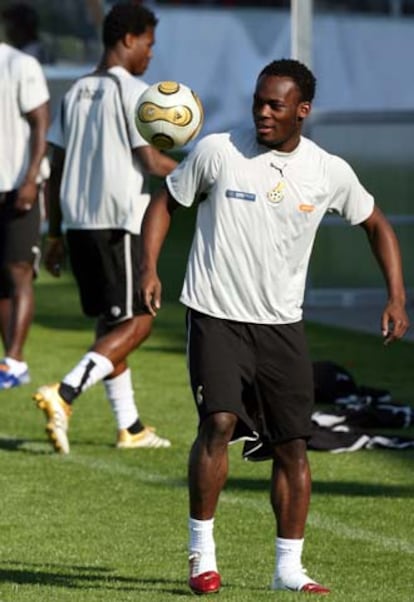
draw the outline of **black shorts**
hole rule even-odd
[[[41,214],[39,202],[35,202],[30,211],[24,212],[19,212],[14,209],[14,204],[17,192],[18,191],[14,190],[6,193],[0,193],[0,297],[8,297],[11,293],[11,281],[8,275],[7,265],[15,263],[29,263],[33,268],[33,275],[37,274],[39,267],[41,251],[40,250],[40,234]]]
[[[78,285],[81,303],[83,311],[88,317],[103,317],[108,325],[113,325],[146,312],[139,300],[139,271],[140,237],[120,229],[101,229],[99,230],[68,230],[66,235],[72,270]]]
[[[0,193],[0,265],[6,263],[27,262],[33,265],[39,262],[40,248],[40,230],[41,214],[39,202],[34,203],[30,211],[24,212],[19,212],[14,209],[14,204],[17,191],[12,191],[7,193]]]
[[[283,325],[267,325],[243,323],[210,317],[192,310],[188,310],[188,361],[192,390],[201,422],[212,412],[231,412],[239,417],[233,440],[260,436],[275,444],[298,438],[309,438],[311,434],[311,416],[313,408],[313,372],[305,336],[303,322]]]

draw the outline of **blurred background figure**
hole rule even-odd
[[[14,3],[3,9],[2,14],[6,36],[11,45],[20,50],[34,57],[41,63],[49,63],[53,62],[52,54],[44,42],[40,39],[39,32],[39,23],[37,11],[33,7],[28,4],[22,3]]]
[[[147,184],[149,176],[164,177],[177,166],[176,160],[152,147],[139,134],[135,126],[134,117],[137,99],[149,86],[141,79],[152,60],[157,18],[149,9],[131,2],[121,2],[114,5],[105,18],[102,29],[103,52],[95,71],[78,79],[64,96],[48,134],[48,139],[53,148],[51,163],[48,244],[45,251],[45,266],[55,276],[59,276],[66,245],[69,253],[70,265],[78,286],[82,309],[85,315],[96,319],[94,343],[73,369],[65,375],[60,383],[40,387],[34,397],[38,406],[46,415],[48,437],[55,451],[66,454],[70,451],[68,435],[69,420],[75,400],[92,385],[102,381],[117,423],[118,432],[116,446],[120,449],[171,447],[170,441],[158,436],[152,427],[145,426],[141,421],[135,401],[131,371],[128,365],[128,357],[150,334],[153,319],[142,307],[138,296],[139,274],[140,225],[149,199]],[[63,223],[67,229],[63,238]]]
[[[28,368],[23,356],[23,350],[33,318],[34,306],[33,280],[36,274],[40,257],[40,234],[41,212],[39,196],[43,181],[47,176],[48,164],[44,162],[46,149],[46,133],[48,125],[48,112],[49,93],[42,67],[37,59],[8,44],[0,42],[0,277],[0,329],[4,350],[4,359],[0,360],[0,389],[7,389],[27,383],[30,379]],[[9,20],[6,29],[12,42],[18,44],[17,35],[13,36]]]

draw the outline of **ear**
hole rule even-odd
[[[301,121],[309,116],[312,106],[310,102],[308,101],[304,101],[299,104],[297,112],[297,117],[298,121]]]
[[[135,35],[131,33],[128,33],[124,35],[123,39],[123,43],[126,48],[130,49],[133,45],[136,37]]]

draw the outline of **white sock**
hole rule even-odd
[[[70,372],[63,378],[62,383],[67,384],[78,392],[78,394],[84,391],[110,374],[114,368],[112,363],[109,359],[102,355],[92,351],[85,354],[85,355],[73,370]]]
[[[275,574],[275,578],[283,578],[294,573],[303,572],[302,564],[301,561],[304,539],[288,539],[277,537],[276,540],[276,553]]]
[[[21,376],[23,373],[27,371],[28,367],[27,363],[23,361],[19,361],[13,358],[8,357],[4,357],[4,361],[10,369],[11,372],[17,377]]]
[[[194,576],[209,571],[217,571],[217,567],[215,551],[215,544],[213,534],[214,522],[214,518],[206,520],[199,520],[190,517],[188,525],[189,531],[189,551],[191,562],[191,575]]]
[[[103,381],[107,397],[112,408],[117,424],[118,429],[126,429],[136,422],[139,416],[135,402],[130,369],[127,369],[115,378],[107,379]]]

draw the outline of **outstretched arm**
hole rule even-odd
[[[156,316],[157,311],[161,306],[161,283],[157,273],[157,264],[160,252],[170,226],[173,212],[179,205],[169,193],[166,188],[162,188],[152,199],[145,213],[141,230],[141,249],[140,280],[141,298],[146,309],[154,316]]]
[[[367,235],[373,252],[384,275],[388,292],[388,300],[382,314],[381,325],[383,335],[387,344],[402,337],[409,327],[409,322],[405,307],[406,299],[400,249],[398,241],[393,228],[379,208],[375,207],[370,217],[361,224]]]
[[[164,177],[170,173],[177,165],[177,161],[168,155],[149,145],[135,148],[133,152],[145,170],[151,175],[160,177]]]

